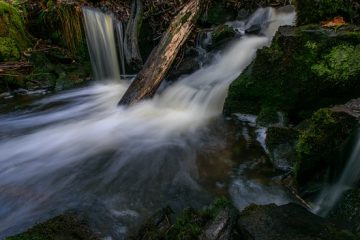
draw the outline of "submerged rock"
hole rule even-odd
[[[357,239],[353,234],[348,231],[339,228],[324,219],[309,212],[304,208],[296,204],[291,203],[283,206],[277,206],[273,204],[261,206],[256,205],[252,205],[245,209],[240,215],[238,223],[238,227],[243,240],[324,240],[346,240]]]

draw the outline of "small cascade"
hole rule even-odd
[[[91,8],[85,7],[83,10],[84,22],[87,41],[91,62],[94,74],[96,80],[111,79],[119,79],[120,77],[119,61],[118,60],[117,51],[114,33],[114,18],[110,15],[105,14],[97,10]]]
[[[204,189],[198,178],[199,170],[196,161],[198,149],[207,141],[212,141],[206,135],[208,124],[221,115],[228,87],[255,58],[257,50],[270,44],[272,37],[279,26],[295,24],[295,12],[285,13],[274,9],[268,23],[269,29],[260,36],[244,36],[239,38],[209,61],[200,69],[179,79],[152,98],[127,108],[115,106],[130,84],[126,81],[101,83],[51,96],[33,103],[31,109],[6,115],[0,115],[0,240],[18,230],[18,226],[25,226],[63,210],[85,205],[94,219],[104,219],[100,212],[94,211],[92,204],[102,204],[111,214],[115,228],[109,230],[113,239],[123,239],[128,227],[165,205],[175,205],[180,208],[191,203],[203,203]],[[83,8],[88,45],[96,79],[118,80],[120,76],[120,67],[114,31],[117,27],[113,17],[89,8]],[[266,193],[277,196],[277,192],[273,193],[272,188],[264,188]],[[241,198],[245,193],[239,190],[234,192]],[[259,186],[253,185],[248,188],[250,192]],[[112,223],[108,220],[106,228]]]
[[[124,30],[123,23],[120,21],[116,21],[116,28],[117,38],[118,48],[121,65],[121,72],[124,77],[126,75],[125,64],[124,44]]]
[[[326,216],[332,209],[342,196],[344,192],[352,188],[359,182],[360,178],[360,130],[358,130],[356,138],[357,140],[353,147],[352,153],[349,158],[347,164],[344,169],[341,176],[337,182],[333,185],[331,185],[325,188],[320,195],[317,201],[316,206],[313,211],[319,215]]]

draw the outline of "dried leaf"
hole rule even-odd
[[[332,28],[336,28],[342,26],[346,24],[345,19],[344,21],[343,17],[338,16],[331,20],[321,22],[321,26],[323,27]]]

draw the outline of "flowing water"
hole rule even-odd
[[[268,8],[262,32],[257,36],[244,36],[238,39],[226,49],[219,52],[213,61],[192,74],[181,77],[173,84],[165,88],[151,100],[144,101],[128,108],[115,107],[130,83],[120,80],[115,46],[113,20],[110,16],[88,9],[84,11],[89,48],[95,75],[101,81],[97,84],[44,98],[33,103],[24,110],[0,115],[0,238],[22,230],[38,221],[55,215],[67,209],[86,209],[100,231],[117,239],[122,238],[128,229],[159,208],[169,205],[178,210],[186,206],[199,207],[210,202],[214,193],[229,194],[240,209],[256,199],[256,195],[261,195],[260,203],[279,202],[274,196],[283,196],[274,187],[262,184],[263,180],[253,174],[257,166],[266,165],[266,155],[256,140],[256,128],[250,124],[242,126],[243,131],[236,141],[243,142],[240,156],[245,164],[236,164],[229,160],[230,152],[225,139],[229,136],[221,116],[222,109],[229,85],[249,64],[255,58],[256,50],[270,44],[272,36],[280,25],[294,23],[295,13]]]
[[[325,187],[322,191],[316,202],[316,206],[313,211],[318,214],[325,216],[330,212],[346,191],[351,189],[357,185],[360,179],[360,130],[358,130],[356,136],[356,140],[352,152],[342,173],[340,177],[336,183],[332,185]]]
[[[118,79],[120,76],[119,63],[117,53],[116,40],[115,42],[114,24],[118,25],[120,24],[116,24],[115,20],[112,15],[103,14],[102,12],[89,8],[83,8],[83,11],[85,30],[89,52],[95,79],[100,79],[104,78],[109,79]]]

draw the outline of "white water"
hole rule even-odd
[[[110,15],[105,14],[97,10],[90,8],[83,8],[82,11],[83,12],[85,29],[88,47],[95,79],[118,79],[120,76],[119,64],[115,39],[114,32],[114,23],[115,19]]]
[[[206,127],[207,123],[220,115],[229,85],[255,57],[256,50],[269,44],[279,25],[294,23],[295,13],[286,14],[272,10],[265,36],[255,36],[243,37],[234,43],[229,49],[222,51],[216,61],[186,77],[181,78],[151,100],[141,102],[129,108],[116,108],[117,103],[128,87],[128,83],[120,80],[113,31],[112,19],[95,11],[85,10],[84,14],[86,22],[86,30],[95,73],[99,79],[110,78],[114,80],[110,83],[103,83],[49,97],[34,103],[29,111],[0,116],[0,237],[10,233],[13,226],[31,224],[34,220],[57,212],[59,207],[66,208],[95,199],[102,202],[118,221],[118,225],[127,225],[122,221],[132,221],[139,213],[148,212],[166,203],[172,202],[188,204],[192,201],[196,201],[204,195],[203,190],[196,180],[196,170],[195,158],[196,146],[201,142],[200,131]],[[120,236],[126,230],[117,228],[109,231]],[[102,29],[100,36],[95,32]]]
[[[315,207],[313,211],[318,214],[325,216],[330,212],[346,191],[353,188],[360,180],[360,130],[358,130],[356,138],[357,140],[353,147],[352,153],[349,158],[345,167],[339,179],[335,184],[325,187],[322,191],[316,202]]]

